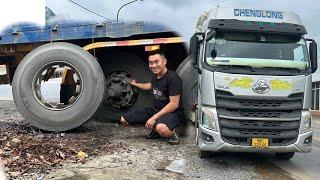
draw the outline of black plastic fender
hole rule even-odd
[[[194,59],[194,56],[188,56],[179,66],[176,71],[182,80],[183,87],[182,88],[182,101],[184,109],[184,113],[185,117],[186,118],[194,122],[195,122],[195,116],[194,107],[197,102],[198,89],[197,85],[198,81],[196,75],[195,77],[195,72],[196,72],[193,66]]]

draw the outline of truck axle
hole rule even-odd
[[[126,109],[130,107],[134,104],[137,99],[138,93],[138,89],[134,87],[133,88],[129,82],[132,77],[128,72],[121,70],[120,70],[112,72],[109,76],[106,77],[106,84],[105,103],[106,103],[113,108],[118,109]]]

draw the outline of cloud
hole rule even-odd
[[[3,0],[5,1],[1,1],[0,12],[0,31],[11,25],[21,22],[26,22],[33,23],[41,25],[44,25],[45,21],[45,4],[43,0],[33,0],[32,4],[28,1],[14,0]]]
[[[316,20],[320,18],[320,1],[316,0],[304,0],[303,2],[300,0],[257,0],[214,0],[203,0],[199,1],[191,0],[145,0],[143,1],[138,1],[123,8],[120,12],[119,16],[121,21],[144,21],[160,23],[165,25],[176,31],[183,36],[187,42],[194,32],[198,17],[204,12],[218,5],[222,7],[230,7],[245,8],[262,9],[285,10],[293,11],[300,15],[301,19],[309,34],[307,37],[314,38],[318,43],[318,52],[320,52],[320,27]],[[47,5],[60,16],[68,19],[89,20],[103,21],[103,19],[84,10],[65,0],[46,0]],[[130,0],[93,0],[89,1],[85,0],[73,0],[96,12],[111,19],[115,20],[118,9],[124,4],[130,2]]]
[[[203,0],[199,1],[189,0],[146,0],[142,1],[138,1],[123,8],[120,12],[119,16],[122,21],[151,21],[164,24],[179,32],[181,34],[187,39],[193,34],[198,17],[205,11],[209,10],[209,9],[218,5],[225,7],[237,7],[244,8],[269,9],[290,10],[298,13],[302,19],[310,33],[320,33],[320,27],[314,21],[315,17],[320,18],[320,10],[315,9],[320,6],[320,1],[314,0],[305,0],[302,4],[301,0],[284,0],[280,1],[276,0],[261,0],[257,2],[256,0],[218,0],[214,1],[210,0]],[[47,0],[47,5],[60,14],[62,14],[69,18],[87,20],[104,20],[77,7],[66,0]],[[118,9],[124,4],[131,1],[125,0],[96,0],[92,1],[78,0],[79,3],[111,19],[115,20]]]

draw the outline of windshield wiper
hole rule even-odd
[[[218,71],[222,71],[226,73],[246,74],[255,75],[271,75],[286,76],[304,74],[308,72],[307,70],[301,70],[297,68],[292,68],[274,67],[270,67],[258,68],[249,66],[229,65],[220,65],[214,67],[217,68]]]

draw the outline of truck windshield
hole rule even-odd
[[[307,49],[304,38],[294,36],[274,34],[270,34],[235,32],[221,32],[216,34],[216,37],[208,41],[206,51],[206,63],[212,66],[217,66],[221,65],[228,66],[246,66],[258,68],[263,68],[267,67],[274,68],[289,68],[302,70],[306,70],[310,65],[307,52]]]

